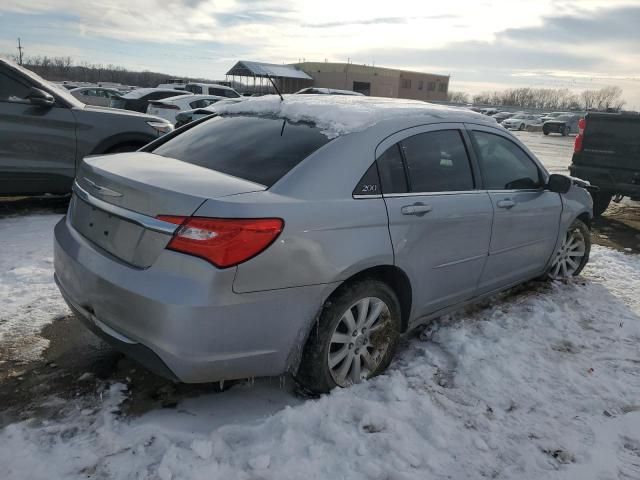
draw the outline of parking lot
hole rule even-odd
[[[341,478],[479,478],[640,478],[640,359],[637,352],[640,339],[640,207],[633,203],[612,204],[606,215],[594,222],[592,260],[582,276],[568,283],[530,282],[481,305],[437,321],[433,326],[404,340],[400,356],[385,376],[315,400],[301,397],[288,377],[220,384],[180,385],[157,377],[110,348],[78,323],[61,299],[52,278],[52,228],[65,212],[67,197],[4,199],[0,202],[0,292],[4,300],[0,308],[0,424],[0,477],[20,478],[20,472],[31,471],[31,478],[301,478],[310,471]],[[566,173],[573,149],[573,138],[530,132],[515,133],[554,173]]]

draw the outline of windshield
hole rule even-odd
[[[292,123],[286,120],[273,118],[249,116],[219,116],[210,119],[172,138],[152,151],[154,154],[177,159],[270,187],[309,155],[330,141],[317,127],[306,123]]]

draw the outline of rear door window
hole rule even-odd
[[[159,155],[177,159],[270,187],[309,155],[327,143],[329,139],[314,125],[303,123],[293,123],[281,119],[245,116],[218,116],[204,122],[172,138],[151,152]]]
[[[399,144],[394,144],[385,151],[377,160],[377,162],[383,194],[400,193],[404,193],[408,191],[408,184],[403,160]]]
[[[443,130],[418,134],[401,141],[401,145],[406,162],[411,192],[437,192],[474,190],[473,176],[469,159],[461,134],[458,130]]]

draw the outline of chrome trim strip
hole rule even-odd
[[[351,196],[355,199],[360,199],[383,198],[383,195],[379,194],[364,195],[362,194],[355,194]]]
[[[475,190],[471,191],[455,191],[433,192],[415,192],[397,193],[383,194],[383,198],[405,197],[420,196],[430,196],[453,195],[459,195],[486,194],[486,190]]]
[[[171,223],[162,221],[155,218],[132,211],[106,202],[91,195],[85,190],[75,181],[73,185],[73,190],[78,197],[87,203],[95,207],[108,213],[141,226],[149,230],[161,233],[173,235],[178,225]]]

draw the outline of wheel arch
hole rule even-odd
[[[153,136],[139,133],[121,133],[109,137],[99,142],[93,149],[90,154],[91,155],[103,154],[116,147],[122,145],[139,145],[141,147],[158,138]]]
[[[408,329],[412,306],[413,296],[411,283],[406,273],[400,268],[394,265],[378,265],[361,270],[342,281],[329,295],[325,303],[335,296],[340,294],[343,289],[355,282],[364,279],[377,279],[387,284],[395,293],[400,303],[402,332],[404,332]]]

